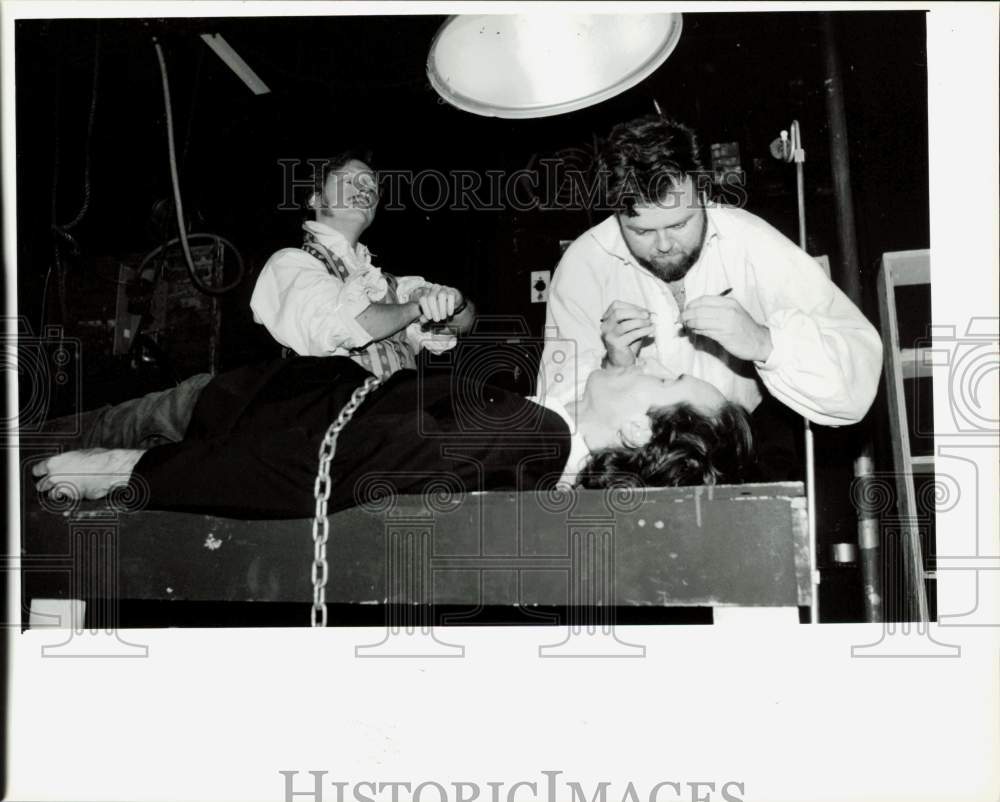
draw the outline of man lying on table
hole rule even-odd
[[[691,377],[668,379],[645,374],[641,366],[603,368],[591,374],[581,399],[563,404],[553,399],[527,399],[499,388],[451,375],[399,371],[370,393],[340,435],[330,470],[332,490],[328,505],[331,512],[355,505],[375,478],[401,493],[419,493],[444,475],[459,481],[466,492],[490,489],[536,490],[559,486],[678,485],[743,482],[753,471],[752,441],[746,413],[707,383]],[[347,357],[294,357],[224,373],[199,386],[168,390],[85,415],[80,436],[63,444],[70,449],[31,466],[39,493],[99,500],[117,486],[135,483],[148,508],[193,511],[244,518],[310,518],[315,512],[314,486],[320,445],[328,428],[354,392],[372,375]],[[178,392],[197,393],[196,403],[176,403]],[[48,430],[59,431],[58,420]]]

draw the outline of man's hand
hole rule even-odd
[[[450,319],[465,301],[463,294],[455,288],[434,284],[430,284],[419,287],[410,293],[410,301],[418,303],[420,314],[419,322],[423,324],[430,323],[439,323]]]
[[[681,320],[690,332],[707,337],[717,342],[731,354],[740,359],[762,362],[767,360],[773,348],[769,328],[755,322],[736,299],[729,297],[705,295],[693,300],[684,307]]]
[[[48,458],[32,467],[32,474],[39,478],[35,489],[54,498],[72,498],[97,499],[104,498],[113,487],[126,484],[130,478],[132,470],[145,451],[134,449],[114,449],[95,448],[65,452]]]
[[[601,319],[601,337],[607,353],[606,360],[607,364],[622,367],[633,364],[640,349],[644,338],[653,336],[655,328],[651,318],[651,314],[647,309],[617,299],[608,308]]]

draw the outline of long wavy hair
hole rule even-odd
[[[727,403],[713,415],[701,413],[686,403],[649,410],[653,435],[646,444],[638,447],[620,446],[606,448],[593,453],[578,476],[577,484],[585,488],[636,486],[676,486],[718,484],[737,484],[753,479],[755,462],[753,438],[748,413],[736,404]]]

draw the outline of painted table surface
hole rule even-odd
[[[415,604],[527,605],[790,606],[809,604],[810,596],[806,503],[801,482],[731,486],[559,492],[499,492],[385,497],[329,517],[327,602],[362,604],[406,603]],[[65,510],[25,510],[23,570],[25,597],[142,599],[153,600],[311,602],[312,520],[247,521],[187,513],[113,510],[107,503],[87,503]]]

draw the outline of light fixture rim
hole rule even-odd
[[[551,104],[539,104],[535,106],[501,106],[476,100],[462,93],[452,90],[445,79],[438,71],[434,63],[434,55],[439,39],[450,24],[459,17],[476,16],[521,16],[496,14],[486,15],[450,15],[441,25],[433,37],[429,51],[426,66],[428,81],[441,99],[458,109],[481,116],[505,119],[532,119],[559,115],[590,107],[616,96],[636,86],[655,72],[675,50],[683,29],[683,14],[679,12],[667,12],[662,15],[672,17],[676,22],[671,26],[663,44],[638,67],[609,87],[572,100]]]

